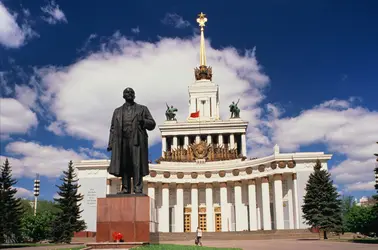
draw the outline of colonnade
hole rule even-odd
[[[176,149],[180,147],[187,149],[188,145],[194,142],[198,143],[202,140],[206,140],[208,144],[215,143],[220,146],[224,146],[226,142],[230,149],[239,148],[240,146],[240,152],[243,156],[247,156],[247,150],[246,137],[245,133],[234,134],[233,133],[229,134],[217,134],[199,135],[195,135],[191,137],[186,135],[184,136],[172,136],[168,137],[166,136],[162,136],[162,157],[164,157],[164,152],[171,149]],[[190,140],[192,138],[195,140]]]
[[[241,181],[200,184],[205,189],[206,227],[206,231],[215,232],[215,218],[213,192],[216,188],[219,188],[219,202],[221,218],[221,231],[232,231],[284,229],[299,229],[299,214],[297,184],[296,174],[276,174],[272,176],[252,179],[245,181]],[[158,189],[161,193],[161,204],[157,207],[157,202],[152,206],[155,206],[157,213],[151,217],[157,217],[158,227],[157,231],[164,232],[184,232],[184,184],[166,183],[155,183],[149,182],[147,193],[156,202]],[[199,225],[199,184],[189,184],[190,188],[190,231],[194,233]],[[282,182],[284,176],[287,184],[285,204],[288,204],[288,219],[289,223],[285,227],[284,218],[284,210],[283,191]],[[170,229],[170,208],[174,208],[174,229]],[[170,192],[176,192],[176,203],[173,207],[170,203]],[[243,185],[247,186],[247,202],[243,201]],[[230,202],[228,193],[232,188],[234,195]],[[230,220],[233,221],[234,227],[230,227]],[[231,213],[230,204],[234,211]],[[272,186],[271,190],[270,182]]]

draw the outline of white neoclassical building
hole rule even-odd
[[[284,229],[299,229],[309,227],[303,222],[301,209],[306,183],[316,161],[320,159],[323,168],[327,169],[327,161],[333,156],[322,152],[309,152],[281,153],[277,144],[272,150],[272,154],[263,158],[247,159],[246,134],[248,123],[237,117],[221,121],[220,112],[219,87],[212,80],[212,68],[206,65],[204,34],[203,30],[207,19],[201,12],[197,20],[201,29],[200,58],[200,67],[195,69],[195,80],[189,87],[189,108],[188,117],[185,121],[169,120],[159,126],[162,140],[162,154],[155,164],[150,164],[150,175],[144,178],[144,192],[152,198],[151,210],[151,232],[194,232],[198,226],[205,231],[212,232]],[[120,188],[121,180],[107,173],[110,160],[86,160],[74,163],[78,172],[80,191],[84,196],[82,203],[82,217],[87,224],[87,231],[96,231],[96,214],[97,198],[106,197],[107,194],[115,194]]]

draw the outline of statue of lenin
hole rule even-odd
[[[131,194],[131,176],[133,179],[133,192],[140,195],[143,191],[143,176],[149,175],[148,142],[147,130],[151,131],[155,128],[156,124],[147,107],[134,102],[135,96],[135,91],[131,88],[126,88],[123,92],[123,98],[125,99],[125,103],[121,106],[115,109],[112,117],[110,131],[109,142],[107,150],[111,152],[111,160],[108,172],[114,176],[122,178],[122,187],[119,193],[124,194]]]

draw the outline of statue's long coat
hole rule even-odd
[[[132,136],[133,144],[136,149],[133,156],[134,161],[134,165],[141,167],[139,169],[141,176],[145,176],[149,174],[148,149],[148,135],[146,130],[152,130],[155,128],[156,124],[147,107],[139,104],[135,103],[135,111],[132,120]],[[110,130],[109,143],[108,147],[111,148],[111,160],[108,172],[113,175],[118,177],[122,177],[121,163],[122,151],[122,117],[123,105],[114,110]],[[144,122],[143,128],[140,126],[138,120],[143,118]],[[125,170],[128,172],[133,171],[130,169]],[[136,157],[139,155],[141,157]]]

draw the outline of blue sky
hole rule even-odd
[[[298,1],[280,0],[258,1],[241,1],[215,4],[210,1],[123,1],[40,1],[0,0],[0,80],[1,102],[0,116],[1,140],[1,161],[8,157],[11,161],[21,196],[30,196],[35,174],[41,174],[41,198],[51,199],[55,193],[59,175],[69,160],[90,159],[102,159],[110,156],[105,152],[111,112],[123,102],[121,92],[128,85],[135,89],[138,102],[147,105],[159,124],[164,121],[165,101],[179,108],[178,118],[184,120],[189,115],[187,86],[194,81],[193,68],[199,65],[199,40],[196,16],[201,11],[207,14],[208,22],[205,31],[208,64],[213,67],[214,81],[220,86],[221,112],[223,119],[228,116],[228,103],[241,97],[241,117],[249,122],[248,141],[248,153],[252,158],[272,154],[274,144],[278,144],[283,152],[308,151],[322,151],[335,154],[329,165],[333,178],[340,192],[357,196],[372,195],[375,161],[372,153],[377,153],[378,117],[377,86],[378,30],[377,1],[356,1],[340,0]],[[158,158],[160,150],[159,130],[150,133],[150,160]]]

